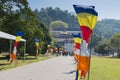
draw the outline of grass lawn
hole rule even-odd
[[[92,57],[91,59],[91,63],[90,76],[90,80],[120,80],[120,59],[107,57]]]
[[[55,56],[50,56],[48,57],[40,55],[40,58],[39,56],[37,60],[35,57],[36,56],[27,56],[24,63],[23,58],[20,58],[15,61],[10,65],[9,64],[6,58],[5,57],[0,55],[0,71],[12,68],[23,65],[35,62],[41,61],[49,58],[53,57]]]

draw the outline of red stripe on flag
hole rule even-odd
[[[75,43],[75,48],[80,49],[80,43]]]
[[[36,46],[36,49],[40,48],[38,47],[40,46]]]
[[[17,47],[19,42],[15,42],[14,45],[14,47]]]
[[[89,41],[89,39],[92,33],[92,31],[89,27],[85,26],[80,26],[82,33],[83,40],[85,40],[87,44]]]

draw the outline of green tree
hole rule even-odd
[[[44,38],[49,40],[50,38],[49,33],[47,32],[49,32],[45,25],[40,22],[36,17],[36,16],[30,8],[28,4],[27,0],[3,0],[1,1],[0,2],[0,23],[1,21],[0,26],[0,30],[1,30],[8,33],[15,35],[17,31],[23,31],[24,33],[23,39],[24,38],[25,38],[27,42],[27,45],[26,52],[30,54],[34,54],[35,53],[34,49],[35,50],[34,38],[38,38],[40,40],[39,45],[40,43],[40,47],[39,50],[42,51],[43,49],[42,45],[48,44],[44,41],[43,40]],[[19,47],[20,51],[24,50],[22,48],[22,46],[20,43]],[[4,42],[3,44],[7,44],[9,47],[9,43],[5,43],[3,40],[1,43]],[[1,50],[3,50],[2,48]]]
[[[69,12],[66,10],[61,10],[61,9],[57,7],[53,9],[52,7],[49,7],[45,8],[41,8],[39,12],[36,8],[35,10],[36,11],[34,11],[40,21],[43,22],[49,26],[52,21],[60,20],[68,24],[69,27],[79,27],[79,25],[76,17],[73,12]]]
[[[91,48],[94,48],[98,43],[100,41],[103,39],[102,37],[98,35],[93,32],[93,33],[90,39],[88,47],[90,47],[91,44]]]
[[[51,17],[47,14],[47,11],[43,8],[42,7],[40,11],[39,12],[36,8],[34,11],[34,12],[39,20],[43,23],[47,25],[48,27],[52,21]]]
[[[68,28],[68,24],[62,21],[55,21],[51,23],[50,26],[51,30],[53,30],[55,28],[63,28],[63,31],[65,31],[65,28]]]
[[[17,31],[21,31],[19,30],[21,25],[22,21],[20,17],[20,15],[18,11],[18,10],[21,11],[21,9],[26,9],[24,8],[28,6],[27,0],[22,1],[24,0],[1,0],[0,3],[0,30],[11,34],[15,35]],[[7,45],[3,47],[7,49],[8,50],[5,50],[2,48],[1,51],[3,50],[5,51],[9,51],[9,48],[6,47],[9,47],[9,41],[5,40],[1,40],[2,45],[3,44],[5,44]]]
[[[120,44],[119,46],[120,42],[120,32],[115,34],[109,39],[109,43],[108,44],[109,48],[113,50],[113,51],[117,51],[118,52],[118,56],[120,59]]]
[[[102,54],[103,55],[108,54],[109,50],[106,49],[107,44],[107,40],[106,39],[102,39],[104,40],[98,42],[98,43],[95,47],[95,52],[99,53],[97,54]]]
[[[110,19],[104,19],[102,20],[97,22],[97,24],[94,31],[96,32],[94,33],[100,36],[103,36],[105,38],[109,38],[114,34],[118,32],[120,32],[119,26],[120,24],[120,20]]]

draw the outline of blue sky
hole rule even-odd
[[[84,5],[94,5],[96,10],[98,13],[98,19],[100,20],[105,18],[116,19],[120,20],[120,0],[28,0],[29,4],[29,5],[32,9],[33,11],[36,7],[39,11],[41,8],[51,7],[56,8],[54,7],[59,7],[60,9],[67,10],[70,12],[75,12],[73,8],[73,4]]]

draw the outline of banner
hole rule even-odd
[[[36,57],[38,60],[38,55],[39,45],[39,41],[36,37],[34,40],[36,47]]]
[[[14,61],[16,60],[17,49],[19,42],[20,41],[22,36],[23,36],[23,32],[17,32],[16,36],[16,40],[14,44],[13,52],[10,54],[10,58],[9,62],[10,64]]]
[[[72,34],[74,41],[74,58],[77,62],[78,61],[80,53],[80,45],[82,41],[81,36],[81,34],[79,33],[77,34]]]
[[[77,67],[77,69],[81,71],[81,78],[84,80],[85,78],[85,76],[89,69],[90,59],[90,54],[88,52],[88,43],[94,28],[98,17],[98,13],[96,12],[94,8],[96,8],[94,6],[90,6],[78,5],[73,5],[74,8],[77,15],[79,26],[80,24],[80,28],[82,35],[82,39],[83,39],[81,47],[81,53],[79,57],[79,61]]]

